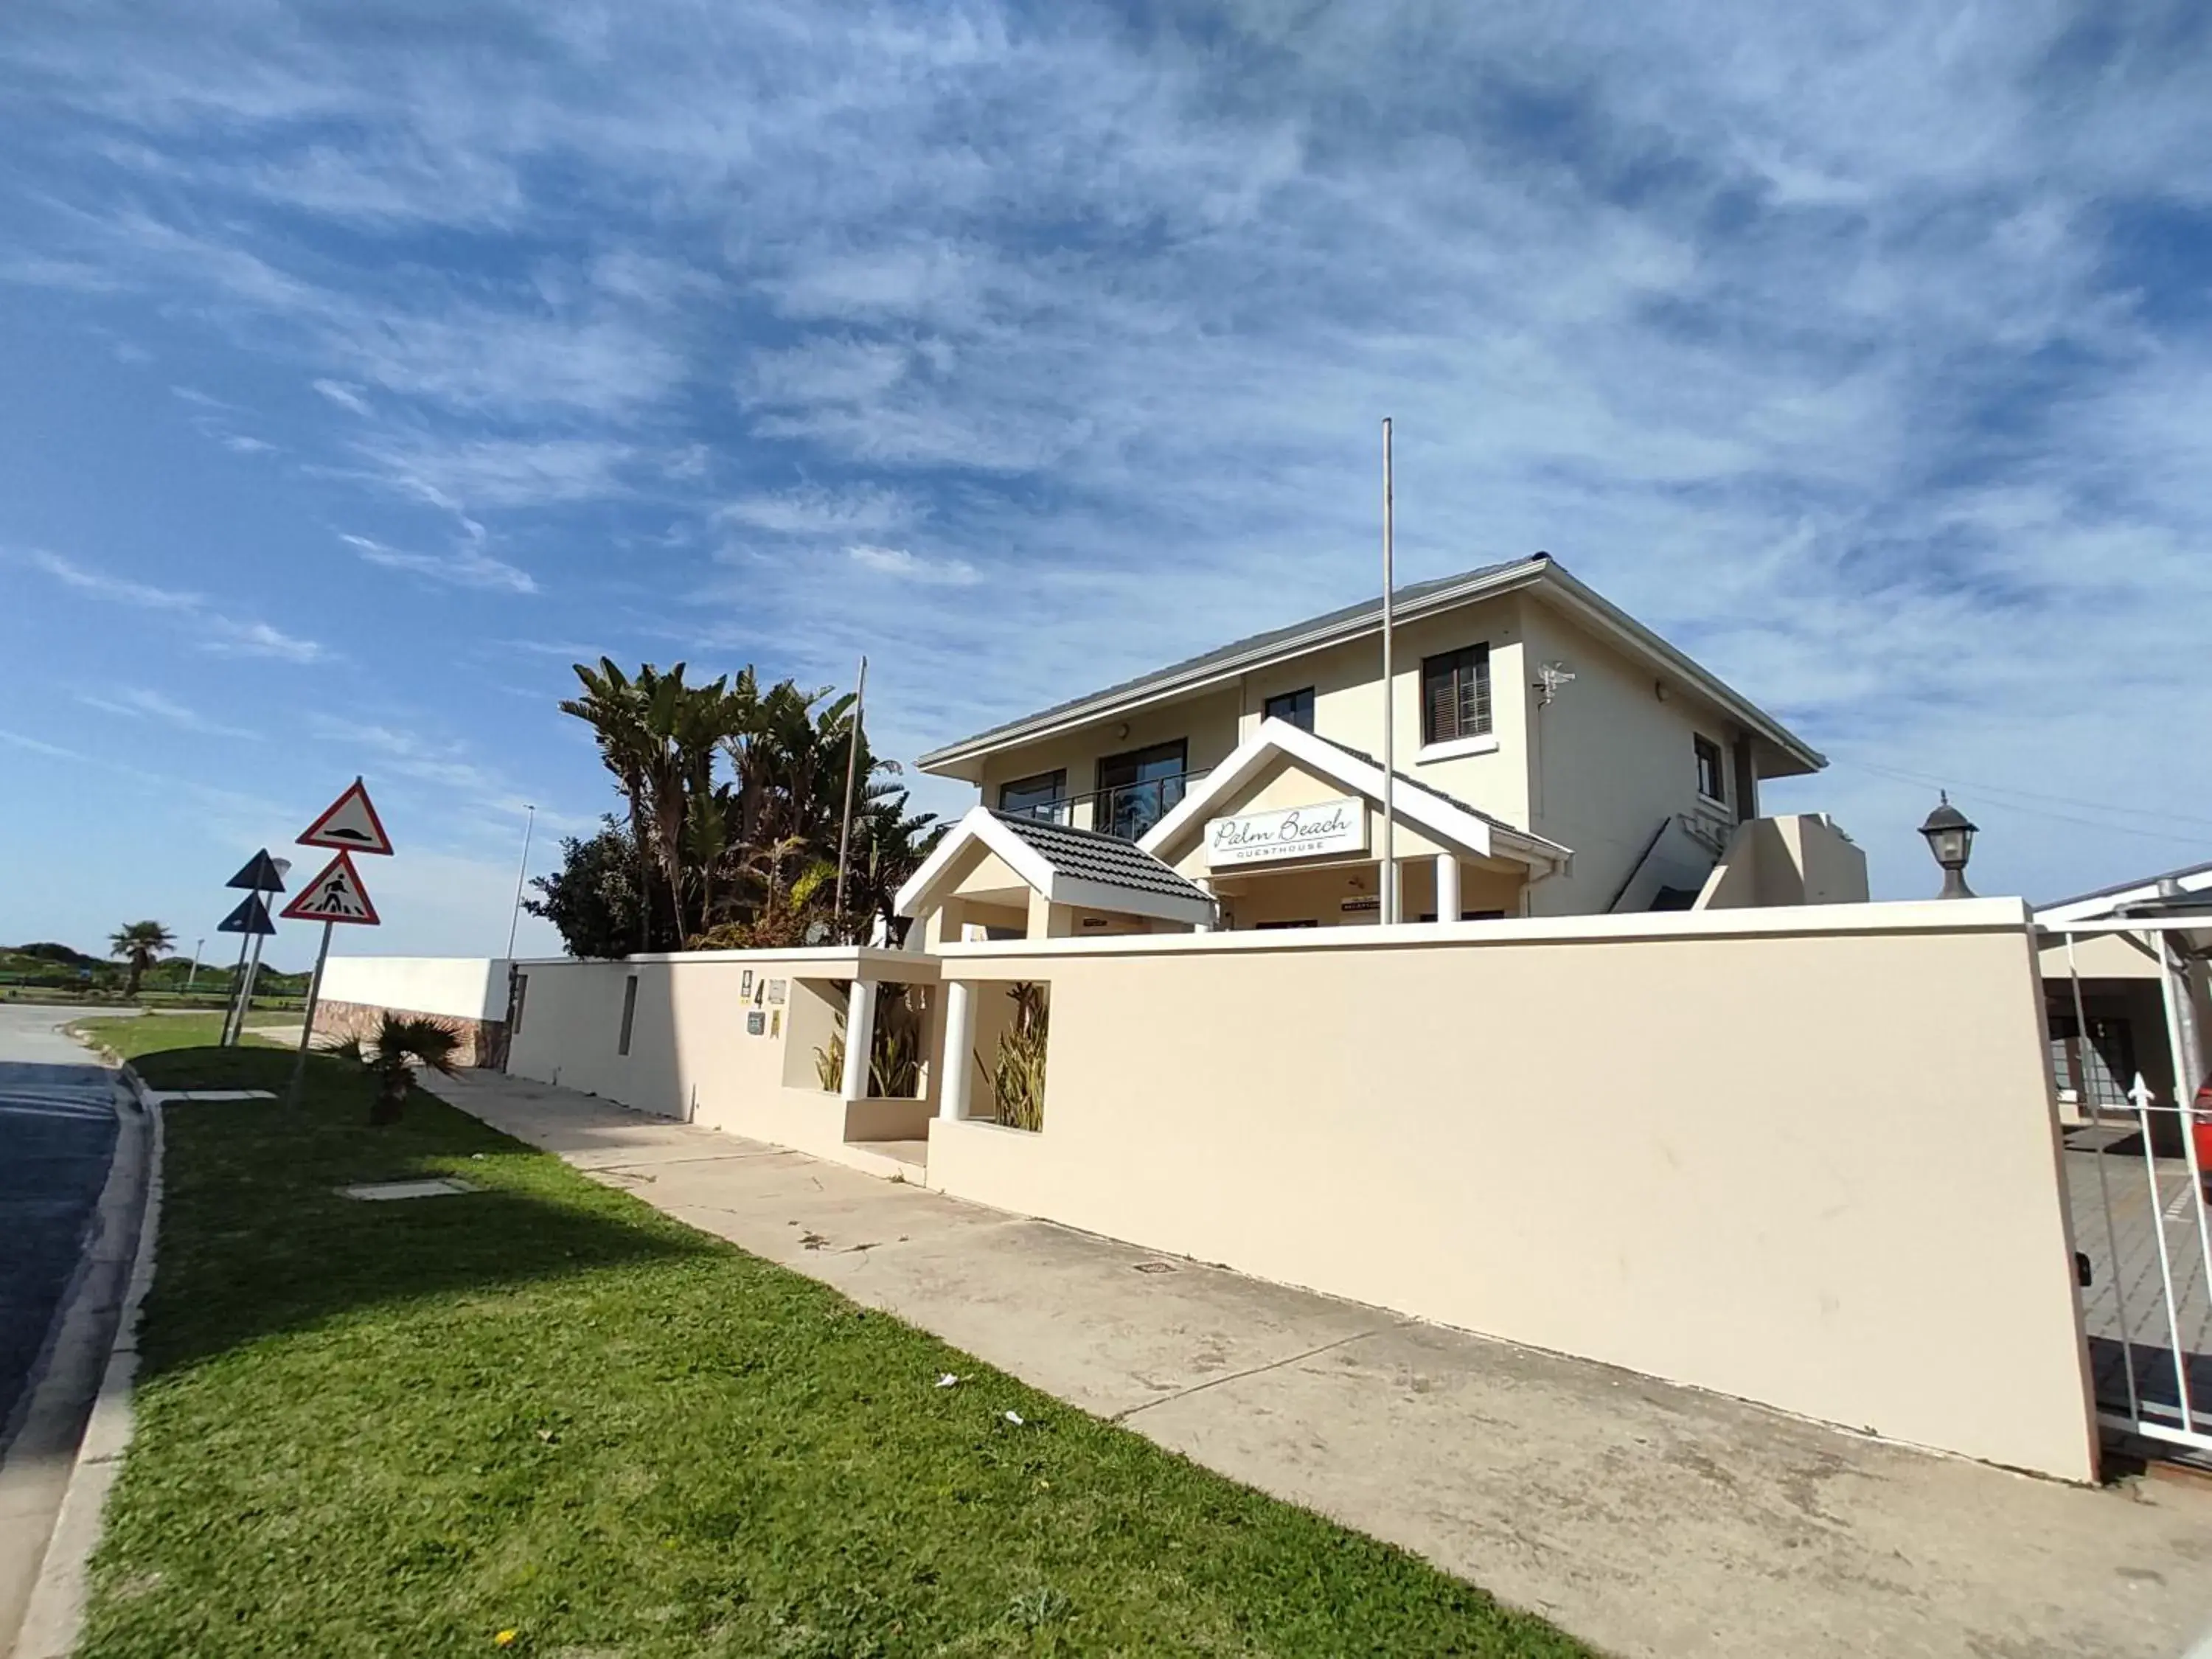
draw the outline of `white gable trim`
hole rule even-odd
[[[1383,780],[1382,768],[1278,718],[1267,718],[1234,751],[1137,843],[1141,848],[1165,859],[1164,848],[1201,825],[1220,805],[1259,776],[1270,761],[1285,757],[1380,806]],[[1504,856],[1564,869],[1571,850],[1539,836],[1503,827],[1408,782],[1395,792],[1395,815],[1474,857]]]
[[[1048,894],[1055,872],[1036,850],[1008,828],[988,808],[979,804],[964,815],[895,896],[895,908],[899,915],[911,917],[917,915],[923,902],[966,850],[979,843],[999,856],[1034,890]]]

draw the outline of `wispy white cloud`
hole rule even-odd
[[[341,533],[340,539],[368,563],[404,571],[449,586],[519,593],[537,593],[538,586],[528,572],[469,546],[446,556],[403,550],[357,534]]]
[[[963,558],[927,558],[907,550],[870,544],[854,544],[845,550],[849,560],[866,571],[926,586],[972,586],[981,580],[981,573]]]
[[[153,720],[197,734],[256,740],[263,735],[252,730],[210,720],[161,693],[143,687],[110,687],[78,693],[78,700],[86,706],[133,720]]]
[[[72,589],[102,601],[175,614],[188,619],[200,648],[216,654],[269,658],[297,663],[314,662],[329,654],[319,643],[285,633],[264,622],[231,617],[215,609],[204,596],[111,575],[42,550],[19,555],[21,561]]]
[[[372,416],[376,412],[362,395],[360,387],[331,379],[318,377],[312,381],[313,389],[326,399],[354,414],[365,416]]]

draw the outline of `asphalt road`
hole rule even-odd
[[[112,1074],[57,1028],[94,1010],[0,1004],[0,1446],[15,1428],[28,1377],[78,1261],[84,1236],[105,1182],[118,1134]]]

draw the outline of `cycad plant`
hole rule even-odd
[[[453,1057],[461,1040],[459,1032],[448,1023],[426,1016],[403,1016],[388,1010],[383,1012],[374,1036],[366,1042],[358,1036],[349,1037],[331,1052],[339,1060],[360,1067],[374,1079],[376,1091],[368,1121],[374,1125],[386,1125],[398,1121],[418,1067],[449,1075],[455,1070]]]
[[[994,1061],[983,1064],[994,1097],[997,1121],[1005,1126],[1035,1132],[1042,1128],[1049,1011],[1045,987],[1033,982],[1018,981],[1007,992],[1015,1006],[1014,1017],[1000,1036]]]

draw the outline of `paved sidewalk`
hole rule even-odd
[[[1231,1476],[1405,1547],[1619,1655],[1822,1656],[2179,1656],[2212,1623],[2212,1490],[2154,1480],[2088,1492],[1857,1438],[1744,1404],[1471,1336],[978,1207],[769,1146],[487,1073],[433,1083],[453,1103],[693,1224],[923,1327],[1008,1372]]]

